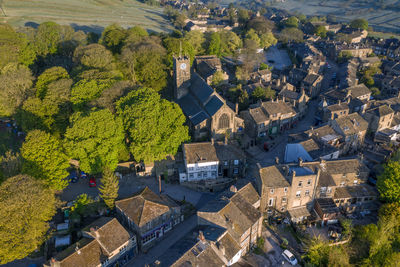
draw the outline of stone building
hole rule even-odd
[[[189,125],[194,139],[205,139],[209,138],[222,139],[228,134],[233,136],[241,132],[243,125],[243,121],[237,115],[237,104],[234,111],[221,96],[211,88],[203,78],[196,72],[191,73],[190,60],[187,56],[181,56],[173,58],[174,80],[175,86],[174,90],[175,100],[179,104],[188,120]]]
[[[164,234],[182,221],[180,207],[170,198],[166,195],[158,195],[153,192],[146,186],[144,189],[132,197],[119,200],[115,202],[116,210],[123,223],[137,235],[139,246],[141,250],[145,251],[149,248],[154,245],[156,241],[162,238]]]
[[[365,118],[369,123],[369,128],[372,132],[376,132],[380,131],[384,129],[388,129],[392,127],[392,122],[394,115],[394,111],[387,105],[382,105],[378,107],[377,107],[367,110],[364,116]]]

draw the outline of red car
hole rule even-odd
[[[90,177],[89,182],[89,187],[96,187],[96,179],[94,177]]]

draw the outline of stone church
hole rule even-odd
[[[174,94],[175,100],[180,106],[188,120],[192,136],[197,140],[203,140],[208,138],[223,139],[227,133],[231,137],[236,134],[242,132],[243,128],[243,120],[237,116],[237,106],[233,108],[227,105],[226,101],[212,88],[208,84],[201,76],[190,68],[190,59],[186,56],[181,56],[173,58],[174,78]]]

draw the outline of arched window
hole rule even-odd
[[[223,114],[219,117],[218,128],[221,129],[229,128],[229,116],[227,114]]]

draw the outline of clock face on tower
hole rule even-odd
[[[180,63],[180,68],[181,70],[185,70],[186,68],[186,63],[182,63],[181,65]]]

